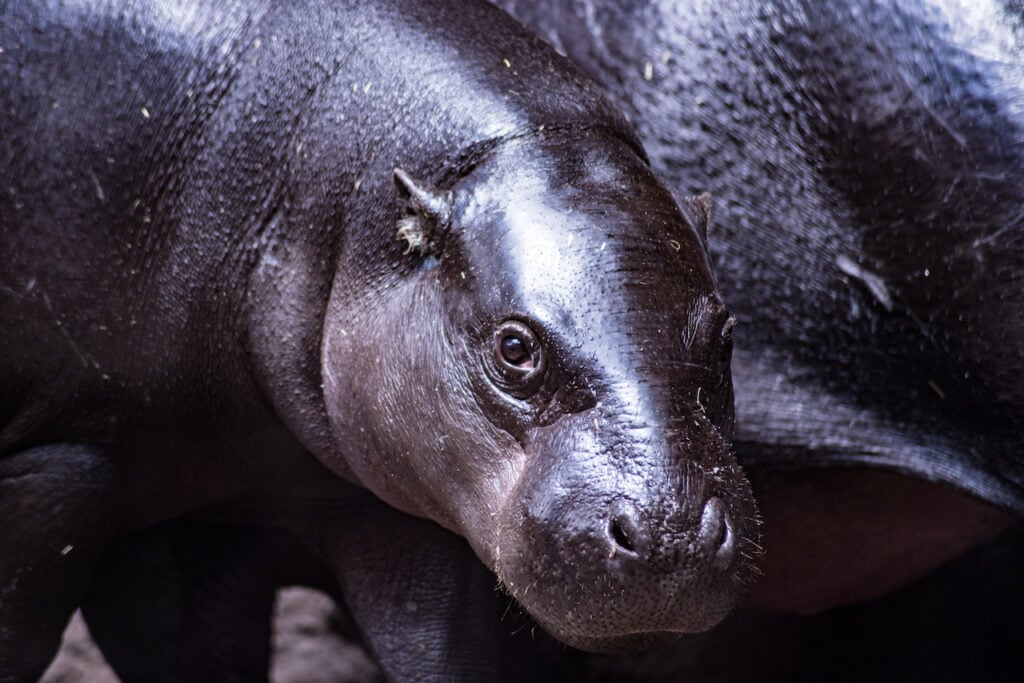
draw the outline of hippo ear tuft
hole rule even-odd
[[[440,191],[425,183],[421,183],[414,180],[400,168],[394,168],[394,178],[400,202],[404,203],[410,213],[398,221],[397,238],[407,240],[408,246],[406,253],[415,249],[424,255],[436,252],[440,245],[442,232],[449,225],[451,210],[451,197],[450,193]]]
[[[707,232],[712,206],[712,198],[709,193],[705,192],[700,195],[689,197],[684,201],[685,207],[689,209],[688,213],[706,249],[708,245],[708,236]]]

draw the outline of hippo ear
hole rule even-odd
[[[685,207],[689,210],[688,213],[706,249],[708,246],[708,237],[707,230],[711,212],[712,202],[712,198],[709,193],[705,192],[699,195],[689,197],[684,200]]]
[[[400,168],[394,168],[394,177],[399,199],[411,212],[398,221],[398,238],[407,240],[408,246],[406,253],[416,248],[423,255],[434,253],[439,249],[443,232],[449,224],[451,211],[451,193],[442,192],[424,183],[417,183]]]

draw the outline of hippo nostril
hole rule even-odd
[[[727,542],[730,531],[728,516],[726,514],[723,518],[723,522],[720,526],[720,532],[714,546],[720,548]]]
[[[609,531],[612,539],[616,545],[629,552],[634,552],[634,545],[626,531],[623,524],[618,517],[613,517],[610,522],[609,527]]]
[[[711,497],[705,505],[701,520],[700,531],[700,537],[704,546],[709,553],[713,554],[716,564],[729,564],[732,560],[735,545],[732,528],[732,523],[723,502],[718,497]]]

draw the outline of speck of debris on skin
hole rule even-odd
[[[943,389],[932,379],[928,380],[928,384],[933,391],[937,394],[940,399],[944,399],[946,395]]]
[[[147,108],[142,106],[141,111],[143,117],[147,119],[150,118],[150,114]]]
[[[61,551],[61,555],[64,556],[68,555],[73,549],[73,545],[69,544],[68,543]]]
[[[99,180],[94,171],[90,168],[89,173],[90,177],[93,183],[95,192],[97,197],[100,201],[105,203],[106,199],[103,190],[102,186],[99,181]]]
[[[845,255],[840,255],[836,257],[835,263],[843,273],[856,280],[869,291],[887,312],[893,312],[893,302],[887,286],[881,277],[863,268]]]
[[[503,63],[506,67],[507,68],[511,68],[511,64],[509,60],[507,58],[503,58]]]
[[[677,252],[680,251],[681,247],[681,243],[676,240],[673,239],[668,241],[673,250]]]
[[[667,64],[671,56],[670,51],[666,49],[663,52],[660,60],[662,64]]]
[[[644,66],[643,76],[645,80],[650,81],[653,77],[653,63],[648,61]]]

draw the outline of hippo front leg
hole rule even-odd
[[[81,445],[53,444],[0,457],[0,635],[0,683],[10,683],[37,680],[55,654],[68,619],[82,597],[98,555],[110,539],[118,525],[116,496],[120,477],[113,461],[97,449]]]
[[[337,519],[323,518],[319,533],[321,549],[336,573],[346,604],[367,645],[390,681],[501,681],[499,655],[502,623],[495,617],[498,596],[495,576],[481,564],[465,541],[431,522],[409,516],[369,498],[365,504]]]

